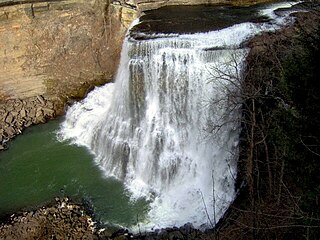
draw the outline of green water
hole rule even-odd
[[[142,219],[147,210],[147,204],[142,200],[135,202],[130,202],[128,195],[125,191],[121,182],[112,179],[104,177],[102,172],[94,163],[92,155],[84,148],[73,146],[63,143],[57,141],[55,135],[61,120],[53,120],[46,124],[32,127],[26,130],[23,135],[17,137],[10,145],[8,150],[0,153],[0,216],[6,214],[21,210],[38,206],[50,201],[56,196],[69,196],[76,200],[84,199],[93,205],[97,217],[103,221],[124,226],[129,226],[136,223],[138,215],[140,221]]]

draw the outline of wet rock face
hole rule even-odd
[[[140,22],[131,29],[130,36],[136,39],[144,39],[159,34],[185,34],[201,32],[207,32],[229,27],[235,24],[238,24],[244,22],[259,22],[266,21],[267,17],[259,16],[257,14],[257,6],[248,6],[244,7],[242,6],[220,5],[219,6],[215,5],[207,6],[209,5],[199,5],[197,6],[168,6],[155,10],[150,10],[144,15],[140,17]]]

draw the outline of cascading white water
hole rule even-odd
[[[123,180],[133,199],[144,197],[150,200],[150,210],[143,224],[145,230],[174,226],[180,226],[188,222],[199,228],[211,226],[222,217],[235,196],[234,184],[237,172],[238,144],[240,128],[241,101],[239,97],[241,74],[247,50],[239,48],[241,43],[258,32],[275,29],[285,19],[281,16],[276,22],[262,24],[244,23],[214,32],[174,36],[164,36],[150,40],[135,40],[128,37],[124,42],[119,70],[115,84],[109,84],[94,90],[82,101],[73,105],[68,111],[59,134],[61,139],[72,139],[74,143],[86,146],[94,153],[96,161],[107,175]],[[273,18],[272,11],[265,11]]]

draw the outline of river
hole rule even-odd
[[[1,152],[0,157],[0,215],[12,213],[22,209],[31,209],[50,201],[56,196],[69,196],[78,201],[84,200],[93,205],[98,218],[103,221],[128,226],[136,223],[138,217],[143,218],[144,213],[147,209],[147,205],[144,201],[130,202],[122,183],[114,179],[105,177],[100,169],[93,161],[93,156],[84,148],[60,142],[56,140],[56,132],[62,119],[51,121],[47,124],[35,126],[27,129],[24,134],[17,137],[10,145],[7,151]]]
[[[261,31],[272,31],[287,23],[286,12],[279,16],[273,13],[276,8],[290,6],[290,3],[280,3],[263,8],[258,7],[255,14],[251,10],[247,12],[265,21],[258,23],[242,16],[238,24],[227,14],[232,23],[222,26],[215,30],[203,33],[196,33],[194,28],[190,31],[182,31],[180,27],[172,32],[160,30],[150,32],[146,23],[136,25],[134,34],[128,35],[125,41],[116,82],[96,89],[89,94],[87,98],[71,107],[64,118],[27,129],[22,136],[17,137],[10,145],[10,150],[0,153],[0,215],[43,204],[56,196],[70,196],[76,199],[83,199],[93,206],[98,217],[104,222],[129,227],[142,222],[146,230],[156,228],[180,226],[190,221],[196,228],[212,227],[222,216],[237,194],[234,185],[236,179],[241,110],[241,99],[238,98],[243,67],[248,49],[242,47],[242,43]],[[214,126],[222,126],[213,135]],[[219,9],[218,15],[229,9]],[[190,23],[188,19],[184,25],[183,30]],[[230,98],[237,101],[230,103]]]

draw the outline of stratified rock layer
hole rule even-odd
[[[121,50],[122,42],[127,28],[136,17],[136,11],[130,8],[119,5],[109,5],[108,1],[100,0],[83,1],[79,0],[68,0],[64,1],[19,1],[22,3],[14,4],[18,1],[0,1],[0,128],[0,150],[5,149],[5,143],[14,136],[21,133],[24,128],[34,124],[42,123],[64,112],[64,104],[71,99],[79,99],[85,96],[88,90],[95,86],[111,81],[116,72]],[[41,96],[48,105],[36,102],[37,96]]]
[[[52,96],[68,96],[76,95],[80,88],[87,85],[110,81],[116,71],[123,36],[130,19],[125,19],[129,15],[133,20],[136,16],[130,15],[130,9],[125,14],[123,9],[110,9],[106,9],[107,5],[101,1],[84,1],[69,0],[65,1],[59,1],[35,3],[29,3],[10,6],[0,8],[0,66],[0,99],[25,98],[38,95],[48,94]]]
[[[261,2],[267,2],[264,0],[212,0],[115,0],[111,1],[113,4],[117,4],[125,6],[129,6],[137,8],[137,10],[141,12],[146,11],[157,9],[166,6],[171,6],[178,5],[180,6],[185,5],[183,6],[192,5],[206,5],[222,3],[226,4],[239,5],[246,5],[255,4]]]
[[[1,113],[0,122],[1,129],[0,136],[0,150],[5,148],[4,143],[22,131],[29,123],[36,124],[45,121],[39,121],[35,118],[49,119],[64,112],[64,105],[71,99],[78,99],[83,98],[91,87],[112,81],[116,73],[119,61],[123,38],[132,21],[146,11],[172,5],[191,5],[225,3],[225,0],[95,0],[56,0],[52,1],[38,0],[0,0],[0,107],[5,113]],[[33,111],[37,111],[37,106],[33,105],[34,109],[31,113],[27,111],[19,112],[18,118],[7,114],[12,110],[6,108],[8,100],[21,99],[30,103],[34,102],[31,98],[42,95],[48,101],[55,103],[53,108],[54,114],[42,114],[38,111],[33,118]],[[250,0],[244,1],[228,1],[228,3],[239,5],[254,3]],[[32,120],[21,120],[30,117]]]

